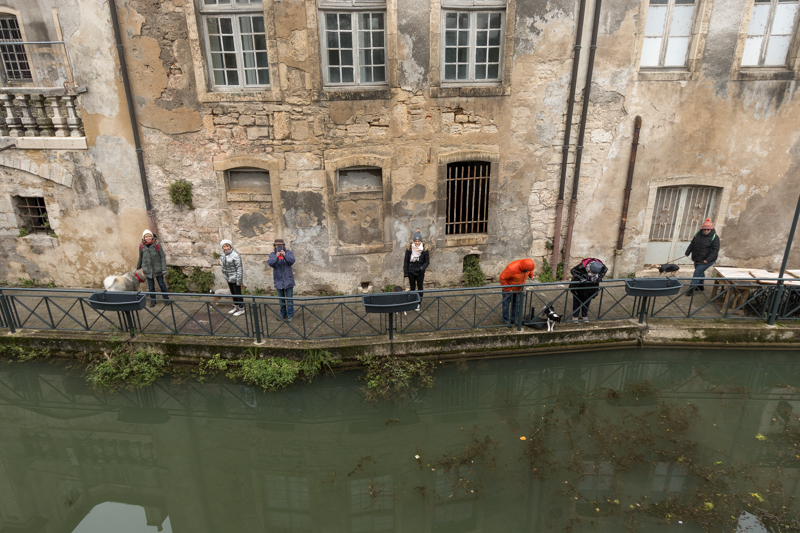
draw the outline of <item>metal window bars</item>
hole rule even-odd
[[[458,162],[447,164],[446,195],[446,235],[453,235],[479,233],[486,233],[488,221],[488,202],[490,182],[491,162]]]
[[[24,197],[18,196],[14,198],[17,211],[20,218],[22,219],[24,228],[33,233],[46,233],[51,230],[45,203],[43,197]]]

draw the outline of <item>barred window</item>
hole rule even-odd
[[[30,233],[47,233],[51,230],[45,203],[44,198],[40,197],[29,197],[15,196],[14,201],[16,211],[22,222],[22,227]]]
[[[269,61],[264,17],[261,8],[263,0],[202,0],[203,24],[205,33],[210,76],[212,85],[219,89],[253,88],[268,87],[270,83]]]
[[[788,54],[795,29],[798,10],[798,0],[756,0],[749,24],[741,65],[745,67],[786,67]]]
[[[488,204],[491,164],[487,162],[458,162],[447,164],[446,235],[453,235],[477,233],[486,233],[488,220]]]
[[[502,73],[502,52],[504,15],[503,11],[442,11],[442,48],[442,80],[450,82],[495,82],[500,80]]]
[[[4,15],[0,17],[0,59],[2,59],[3,70],[5,77],[8,81],[31,81],[32,78],[30,66],[24,45],[18,44],[5,44],[12,42],[23,42],[22,35],[17,18],[14,16]]]
[[[338,11],[322,11],[320,16],[322,53],[324,77],[326,85],[385,85],[387,80],[386,35],[386,11]]]

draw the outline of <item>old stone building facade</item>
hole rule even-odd
[[[351,292],[402,282],[402,253],[417,228],[433,246],[428,281],[438,286],[460,282],[463,257],[478,253],[487,276],[496,277],[507,262],[523,257],[550,258],[555,235],[565,242],[596,0],[586,0],[565,186],[563,224],[555,228],[574,48],[581,15],[580,0],[117,0],[118,17],[156,229],[173,266],[213,268],[220,239],[230,238],[245,260],[245,285],[270,289],[271,277],[266,261],[274,237],[283,237],[295,253],[298,290]],[[797,0],[605,0],[600,7],[569,262],[588,255],[603,258],[621,276],[676,257],[705,215],[713,217],[723,242],[720,263],[761,268],[779,264],[799,190],[799,149]],[[99,286],[103,276],[132,269],[142,231],[149,223],[108,1],[87,0],[0,0],[0,27],[2,46],[4,124],[0,124],[0,242],[6,259],[0,263],[0,278],[14,282],[21,278],[74,286]],[[623,249],[615,256],[635,116],[643,119]],[[178,179],[192,183],[194,210],[172,204],[167,187]]]

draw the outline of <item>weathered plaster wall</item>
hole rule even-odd
[[[430,32],[439,5],[421,0],[390,0],[387,26],[390,90],[327,93],[322,87],[316,4],[313,0],[264,1],[273,80],[270,92],[226,95],[208,89],[204,54],[195,6],[184,1],[129,0],[118,3],[151,193],[161,236],[172,265],[212,267],[220,238],[231,238],[244,257],[246,286],[271,288],[271,274],[265,263],[275,236],[286,238],[298,259],[295,272],[300,290],[354,291],[367,282],[374,288],[402,282],[402,259],[406,243],[417,228],[434,247],[427,281],[439,286],[459,281],[463,256],[480,253],[484,272],[495,278],[508,261],[528,256],[540,263],[555,232],[554,222],[578,4],[577,0],[509,2],[514,37],[504,62],[511,66],[508,95],[433,97],[431,48],[436,36]],[[702,0],[690,72],[671,78],[646,77],[638,69],[643,7],[639,0],[606,0],[603,4],[578,191],[578,205],[570,264],[587,255],[613,260],[635,115],[644,117],[620,272],[642,270],[649,228],[648,202],[656,185],[692,182],[725,186],[727,205],[717,218],[723,245],[721,262],[756,267],[776,267],[797,193],[798,119],[794,80],[741,81],[735,74],[745,1]],[[113,269],[129,263],[145,221],[137,168],[105,2],[57,0],[77,82],[90,88],[79,100],[90,147],[79,164],[91,178],[83,190],[95,203],[76,211],[74,228],[94,216],[114,221],[101,247],[116,250]],[[490,154],[493,159],[491,234],[485,239],[444,240],[440,163],[454,153]],[[384,189],[369,200],[350,201],[337,195],[332,177],[341,165],[372,164],[378,157],[384,170]],[[270,171],[271,189],[255,197],[227,197],[224,173],[237,158],[249,158]],[[566,200],[570,198],[594,1],[589,0],[567,171]],[[168,198],[167,185],[181,178],[193,183],[195,211],[175,207]],[[49,263],[19,245],[14,263],[50,272]],[[86,246],[76,242],[68,260],[104,272],[109,266],[75,259]],[[766,216],[776,221],[765,228]]]
[[[142,192],[122,85],[119,76],[107,2],[80,2],[76,0],[37,0],[33,2],[5,2],[6,6],[19,9],[21,22],[28,40],[58,40],[52,8],[57,8],[59,25],[68,51],[75,85],[84,85],[89,89],[77,99],[87,137],[88,150],[7,150],[0,154],[0,199],[0,245],[4,251],[5,261],[0,262],[0,279],[16,283],[18,279],[32,279],[45,283],[52,281],[61,286],[101,286],[105,275],[133,270],[137,259],[136,245],[147,223]],[[20,221],[13,208],[12,199],[15,195],[44,197],[54,238],[42,234],[19,237]],[[28,27],[36,34],[30,36]]]

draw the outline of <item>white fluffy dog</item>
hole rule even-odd
[[[139,284],[145,282],[146,278],[142,269],[139,270],[128,272],[122,275],[106,277],[103,284],[106,290],[111,291],[139,291]]]

